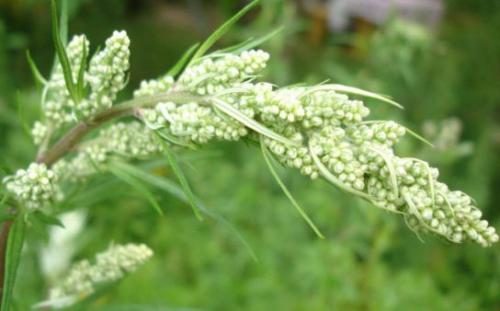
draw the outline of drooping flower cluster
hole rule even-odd
[[[124,245],[112,245],[105,251],[97,254],[93,262],[86,260],[80,261],[73,266],[68,274],[60,284],[50,290],[49,297],[49,301],[59,302],[58,307],[65,307],[85,298],[95,292],[96,288],[122,279],[125,275],[133,272],[151,258],[153,252],[150,248],[143,244],[128,244]]]
[[[60,199],[62,195],[57,183],[58,177],[53,170],[49,169],[43,164],[32,163],[26,170],[22,169],[18,170],[14,175],[3,178],[3,183],[7,191],[19,202],[27,209],[34,210]]]
[[[174,90],[186,90],[200,95],[199,100],[187,103],[165,102],[159,103],[152,109],[144,109],[142,115],[149,128],[166,133],[176,140],[185,143],[205,143],[213,139],[236,140],[246,136],[257,138],[285,165],[298,169],[304,174],[314,178],[321,176],[342,189],[357,195],[382,209],[403,214],[411,229],[434,232],[456,243],[471,240],[486,246],[498,241],[498,236],[485,220],[481,220],[481,214],[470,197],[460,192],[449,190],[446,185],[438,181],[438,171],[419,159],[397,157],[392,148],[407,131],[404,127],[392,121],[364,121],[370,110],[359,100],[350,99],[345,93],[368,94],[351,89],[341,88],[334,85],[303,86],[274,89],[269,83],[252,83],[251,78],[258,75],[265,66],[266,56],[260,52],[246,52],[240,55],[207,57],[195,63],[176,81],[167,76],[161,80],[144,82],[136,93],[137,97]],[[255,121],[283,139],[279,140],[265,132],[249,126]],[[247,70],[242,69],[241,64],[247,64],[248,55],[258,55],[252,60],[256,63]],[[222,101],[240,114],[230,113],[219,105]]]

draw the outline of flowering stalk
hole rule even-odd
[[[153,251],[144,244],[127,244],[125,245],[112,245],[105,251],[97,254],[94,261],[83,260],[73,265],[66,277],[58,284],[49,290],[49,300],[36,304],[36,308],[49,307],[59,309],[67,307],[87,298],[96,292],[98,289],[124,278],[128,274],[134,272],[137,268],[145,263],[153,255]]]

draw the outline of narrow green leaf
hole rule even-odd
[[[255,7],[261,0],[255,0],[250,3],[228,20],[210,35],[203,43],[196,52],[191,60],[188,65],[188,66],[192,64],[195,60],[204,55],[223,35],[228,32],[233,25],[243,16],[249,11]]]
[[[324,239],[324,236],[307,214],[295,199],[279,176],[274,167],[272,161],[271,156],[269,152],[261,139],[261,143],[260,143],[263,156],[268,167],[271,173],[282,190],[290,201],[294,207],[319,238]]]
[[[65,228],[64,224],[58,218],[44,213],[40,211],[37,211],[32,214],[39,220],[39,221],[47,225],[53,226],[57,226],[63,228]]]
[[[148,183],[153,186],[163,190],[169,193],[178,199],[186,203],[190,203],[182,189],[168,179],[162,178],[130,164],[122,161],[114,161],[112,165],[143,181]]]
[[[114,164],[118,166],[123,170],[132,175],[151,185],[169,193],[181,201],[189,204],[190,203],[183,189],[177,184],[166,178],[152,174],[142,169],[136,167],[125,162],[115,162]],[[220,223],[236,235],[237,239],[245,246],[252,258],[256,261],[258,260],[254,250],[240,232],[228,221],[222,216],[208,209],[199,199],[195,197],[198,206],[203,213],[216,221]]]
[[[85,84],[84,82],[85,72],[87,68],[87,57],[88,53],[86,43],[84,39],[82,42],[83,47],[82,50],[82,54],[79,71],[78,70],[77,82],[76,86],[79,98],[84,98]]]
[[[184,174],[176,157],[172,150],[171,150],[169,145],[160,138],[160,140],[164,147],[164,152],[171,167],[174,173],[177,177],[188,200],[190,204],[197,219],[201,221],[203,217],[200,212],[200,208],[194,195],[192,191],[188,181]]]
[[[18,215],[12,224],[8,238],[7,243],[5,263],[4,281],[2,293],[2,298],[1,311],[9,311],[12,305],[12,298],[13,290],[17,276],[17,272],[21,257],[21,253],[25,236],[26,226],[23,215]]]
[[[29,50],[27,50],[26,53],[26,57],[31,70],[34,78],[36,82],[42,84],[42,85],[46,85],[47,83],[47,81],[40,72],[34,61],[31,56]]]
[[[52,29],[52,37],[53,41],[59,61],[61,65],[66,86],[72,98],[76,102],[78,102],[78,96],[75,83],[74,83],[72,75],[72,71],[69,59],[67,55],[65,47],[61,39],[61,34],[59,30],[58,21],[57,5],[55,0],[51,0],[51,7]]]
[[[245,115],[238,110],[233,107],[225,102],[217,98],[212,98],[213,103],[214,107],[220,110],[236,120],[242,123],[247,127],[257,132],[262,135],[280,142],[287,145],[299,145],[295,142],[278,134]]]
[[[145,197],[150,203],[155,210],[157,211],[159,215],[163,215],[163,211],[155,199],[152,193],[140,182],[135,178],[129,174],[119,168],[114,166],[113,163],[108,163],[108,170],[117,177],[132,187]]]
[[[329,90],[337,92],[363,96],[364,97],[376,99],[390,104],[401,109],[405,109],[400,104],[391,99],[386,96],[360,89],[355,87],[338,84],[323,84],[312,88],[310,92],[322,90],[329,91]]]
[[[247,40],[241,43],[215,52],[215,54],[234,53],[241,53],[241,52],[255,48],[261,45],[269,40],[275,36],[279,33],[284,30],[285,26],[281,26],[276,29],[260,37],[252,39]]]
[[[418,134],[414,131],[410,129],[407,127],[405,127],[406,131],[416,138],[417,139],[428,145],[433,148],[435,148],[434,144],[433,144],[422,136]]]
[[[429,141],[422,136],[417,133],[409,128],[405,126],[400,124],[402,126],[403,126],[408,133],[417,139],[430,146],[431,147],[435,148],[435,146]],[[380,120],[367,120],[360,123],[365,124],[370,124],[383,123],[388,121]]]
[[[200,43],[195,43],[197,44],[192,45],[182,56],[176,64],[168,71],[167,75],[175,78],[176,76],[182,72],[186,65],[191,59],[192,56],[198,47],[199,47]]]
[[[60,30],[59,32],[62,43],[65,45],[68,43],[68,0],[60,0],[61,6],[60,22],[59,26]]]

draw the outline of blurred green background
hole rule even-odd
[[[500,252],[498,246],[482,249],[475,245],[455,245],[425,234],[423,243],[407,228],[399,216],[389,214],[337,190],[321,180],[313,182],[293,171],[279,171],[287,184],[326,236],[326,240],[319,240],[297,214],[272,178],[257,148],[241,144],[221,144],[209,145],[197,152],[179,152],[195,192],[212,211],[222,217],[243,236],[251,251],[225,223],[213,220],[197,221],[188,206],[167,193],[155,190],[155,194],[165,209],[165,216],[159,217],[141,196],[122,183],[107,176],[93,180],[88,190],[61,208],[86,211],[85,226],[69,244],[74,248],[73,260],[90,257],[111,243],[144,242],[156,252],[153,260],[82,309],[90,310],[500,310]],[[265,79],[280,85],[302,82],[317,83],[328,80],[391,95],[407,108],[402,112],[368,100],[374,119],[394,119],[423,134],[437,146],[434,150],[409,137],[398,146],[399,154],[416,155],[439,167],[443,181],[470,194],[495,228],[500,229],[500,78],[500,1],[464,0],[444,1],[444,14],[440,24],[432,30],[392,17],[379,26],[355,19],[349,31],[341,34],[328,31],[321,4],[310,10],[294,1],[266,0],[261,7],[244,18],[218,46],[233,44],[285,25],[285,30],[262,47],[273,54]],[[96,49],[114,29],[126,29],[132,41],[130,85],[122,97],[128,97],[141,80],[158,76],[167,71],[189,45],[201,40],[245,3],[233,0],[207,1],[71,0],[70,5],[70,34],[85,33]],[[0,159],[7,172],[28,165],[36,151],[26,130],[39,116],[39,94],[26,61],[25,51],[29,49],[44,75],[50,71],[54,53],[51,43],[48,0],[0,0]],[[16,286],[17,310],[28,310],[33,303],[43,300],[52,281],[43,271],[40,250],[48,241],[47,229],[33,224],[21,266],[21,276]],[[155,173],[176,179],[168,167],[156,165]],[[60,256],[64,249],[59,249],[53,256]]]

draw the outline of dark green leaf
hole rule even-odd
[[[68,56],[67,55],[64,43],[62,42],[61,35],[58,24],[58,17],[56,1],[55,0],[51,0],[51,7],[52,29],[52,37],[56,52],[58,58],[62,68],[65,82],[68,90],[72,98],[76,102],[78,102],[78,96],[76,86],[74,83],[72,75],[72,71]]]
[[[24,241],[26,226],[23,215],[18,215],[12,224],[8,238],[6,251],[4,283],[3,285],[1,311],[8,311],[12,305],[12,294],[16,279],[19,264],[21,257],[21,253]]]
[[[160,140],[164,147],[164,152],[171,167],[174,173],[177,177],[188,200],[192,208],[195,215],[199,220],[204,220],[200,212],[200,208],[197,203],[196,199],[192,191],[188,181],[183,172],[181,168],[175,155],[170,148],[170,146],[160,138]]]
[[[29,50],[27,50],[26,53],[27,60],[31,70],[34,78],[36,82],[43,85],[47,84],[47,81],[40,72],[34,61],[31,56]]]
[[[161,215],[163,215],[161,208],[152,194],[147,187],[143,186],[141,182],[131,175],[111,163],[108,166],[109,171],[117,177],[123,181],[131,186],[146,198],[151,204],[156,211]]]

